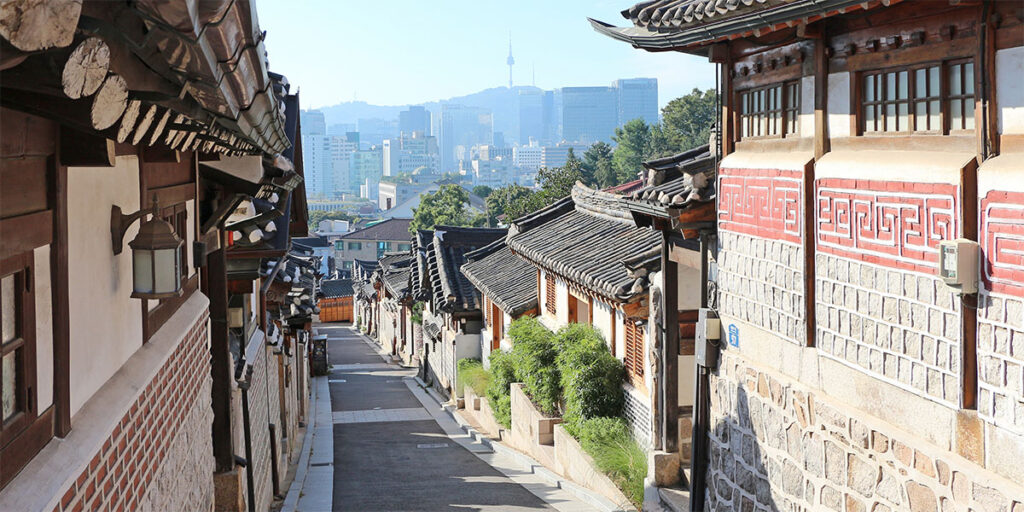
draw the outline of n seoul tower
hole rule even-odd
[[[510,90],[513,86],[512,73],[512,67],[515,62],[512,53],[511,37],[511,33],[509,33],[509,50],[506,62],[509,68],[509,86]]]

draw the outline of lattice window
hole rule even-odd
[[[635,380],[642,380],[644,373],[644,348],[645,330],[643,326],[636,324],[632,321],[626,320],[625,325],[625,343],[624,364],[629,375]]]
[[[927,132],[939,134],[974,129],[974,78],[973,59],[962,60],[872,71],[864,73],[861,80],[861,126],[864,133],[901,132]]]
[[[556,306],[556,299],[555,278],[549,273],[545,273],[545,307],[547,312],[553,315],[555,315],[557,311]]]
[[[798,133],[799,98],[799,84],[795,81],[790,81],[739,92],[740,122],[741,138],[756,137],[782,137]]]

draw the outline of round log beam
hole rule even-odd
[[[103,83],[108,73],[110,62],[110,49],[100,38],[90,37],[81,42],[71,53],[62,70],[61,82],[64,93],[68,98],[77,99],[94,94]]]
[[[91,104],[90,117],[93,127],[98,130],[103,130],[110,127],[119,120],[127,107],[128,101],[128,89],[124,79],[117,75],[110,75],[104,81],[95,95]]]
[[[56,47],[66,47],[72,43],[82,8],[82,0],[4,0],[0,5],[0,35],[18,50],[29,52],[40,51]]]

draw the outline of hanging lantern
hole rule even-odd
[[[155,197],[152,209],[143,209],[130,215],[122,215],[119,207],[113,205],[111,229],[114,254],[119,254],[122,248],[121,243],[128,226],[136,220],[144,218],[148,214],[152,214],[153,218],[142,223],[136,236],[128,245],[132,249],[133,271],[133,292],[130,297],[145,299],[162,299],[182,295],[181,271],[182,267],[181,248],[185,242],[176,235],[172,224],[156,217],[159,210]]]

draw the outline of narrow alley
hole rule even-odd
[[[459,510],[501,511],[534,510],[584,511],[594,509],[570,494],[521,469],[512,460],[469,438],[431,396],[417,384],[415,370],[388,363],[352,327],[319,325],[316,330],[329,335],[328,350],[331,369],[328,378],[333,429],[333,510],[383,511],[416,510],[432,511]],[[323,507],[324,500],[300,500],[296,510],[314,512],[317,505]],[[308,480],[302,495],[313,497],[318,491],[314,480]],[[315,447],[311,465],[317,465]]]

